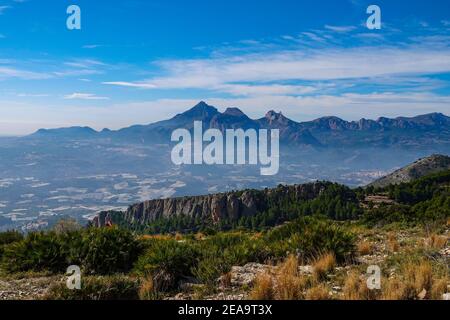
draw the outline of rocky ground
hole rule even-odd
[[[40,299],[44,295],[51,284],[62,279],[60,276],[44,276],[34,277],[26,276],[22,278],[12,278],[0,279],[0,300],[35,300]]]

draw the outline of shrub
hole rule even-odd
[[[229,262],[226,261],[223,257],[219,257],[215,255],[210,255],[210,256],[202,258],[196,265],[192,267],[192,275],[196,278],[201,282],[209,285],[213,285],[215,283],[219,276],[229,272],[232,266]]]
[[[66,239],[66,235],[59,237],[53,232],[43,233],[45,232],[31,233],[21,241],[13,243],[4,247],[4,251],[2,259],[2,266],[5,271],[10,272],[33,271],[43,271],[60,272],[65,270],[71,263],[69,258],[70,256],[69,243],[60,238]]]
[[[338,262],[340,262],[352,257],[355,253],[355,238],[353,234],[345,231],[328,220],[307,217],[301,218],[293,222],[274,229],[268,233],[266,239],[273,251],[273,254],[279,257],[286,256],[286,251],[293,253],[297,253],[305,259],[310,259],[323,252],[333,253]]]
[[[20,241],[24,238],[23,237],[22,233],[19,232],[14,230],[10,230],[12,231],[0,232],[0,246],[3,245],[11,244],[11,243]]]
[[[79,265],[86,274],[108,274],[118,272],[127,272],[135,262],[140,251],[140,245],[129,231],[113,228],[97,229],[93,228],[85,230],[57,233],[53,231],[30,233],[22,240],[5,246],[2,261],[3,268],[9,272],[34,271],[50,271],[56,273],[64,272],[69,265]]]
[[[20,232],[12,230],[11,231],[1,232],[0,235],[0,260],[3,254],[4,246],[8,245],[12,243],[21,241],[23,239],[23,235]]]
[[[103,228],[97,229],[91,228],[83,232],[82,247],[80,252],[75,254],[80,254],[83,268],[87,272],[97,274],[109,274],[117,272],[126,272],[130,270],[141,252],[141,248],[138,242],[130,232],[126,230],[117,228]]]
[[[198,256],[196,249],[190,242],[178,242],[174,240],[156,240],[138,260],[134,269],[137,273],[147,276],[152,276],[157,290],[162,291],[173,288],[183,277],[192,276],[191,270],[196,264]]]
[[[139,297],[139,282],[137,279],[121,275],[115,275],[113,276],[102,276],[98,277],[90,276],[82,278],[82,283],[81,290],[71,290],[67,288],[66,283],[61,282],[51,286],[44,297],[44,300],[137,300]]]

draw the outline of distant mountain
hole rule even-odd
[[[83,138],[94,137],[99,133],[93,129],[89,127],[68,127],[70,128],[48,129],[40,129],[31,136],[38,138],[40,137],[43,138],[53,137],[58,138],[56,137],[63,138]]]
[[[432,144],[442,146],[444,150],[450,149],[450,118],[440,113],[435,113],[408,118],[402,117],[393,119],[381,118],[374,120],[363,119],[349,122],[336,117],[325,117],[306,122],[297,122],[287,118],[282,114],[271,110],[261,119],[251,119],[238,108],[228,108],[223,114],[215,108],[202,101],[192,108],[168,120],[158,122],[147,125],[136,125],[115,131],[105,130],[98,132],[90,128],[81,127],[47,130],[42,129],[31,136],[46,138],[52,137],[68,139],[73,138],[108,138],[120,141],[144,143],[170,143],[171,132],[178,128],[184,128],[192,130],[194,121],[202,121],[205,129],[216,128],[221,130],[238,128],[247,129],[280,129],[281,144],[292,146],[310,146],[316,148],[398,147],[405,148],[419,148],[426,147]]]
[[[432,155],[432,156],[421,159],[382,178],[374,182],[369,186],[380,187],[385,187],[391,184],[398,184],[408,182],[430,174],[446,170],[450,170],[450,157],[442,155]]]

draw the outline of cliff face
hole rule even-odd
[[[198,196],[151,200],[130,206],[128,210],[122,213],[124,221],[131,224],[144,225],[161,218],[169,218],[180,215],[215,223],[225,220],[234,221],[246,216],[252,216],[266,209],[271,198],[283,195],[300,202],[312,199],[318,196],[326,187],[324,183],[317,182],[303,185],[283,186],[272,189],[267,189],[259,191],[255,190]],[[101,227],[106,225],[113,220],[112,216],[110,212],[102,212],[97,215],[92,222],[93,226]]]

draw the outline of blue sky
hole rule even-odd
[[[383,116],[409,116],[431,112],[450,113],[450,0],[406,1],[325,0],[321,1],[253,0],[155,0],[151,1],[61,0],[0,0],[0,135],[28,134],[39,128],[86,125],[99,129],[106,127],[114,129],[138,123],[148,123],[167,118],[185,110],[201,99],[222,109],[235,105],[254,118],[262,117],[270,108],[281,112],[300,122],[327,115],[336,115],[350,120]],[[364,25],[368,17],[365,9],[371,4],[379,4],[382,14],[382,30],[370,30]],[[71,3],[81,7],[82,29],[70,31],[66,27],[66,9]]]

